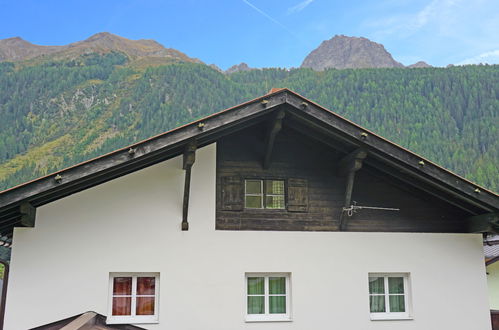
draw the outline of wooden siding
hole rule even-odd
[[[336,172],[339,161],[346,154],[307,137],[292,129],[286,127],[277,135],[269,169],[262,169],[265,149],[265,127],[261,125],[248,128],[218,141],[217,150],[217,205],[216,228],[220,230],[283,230],[306,231],[337,231],[344,201],[346,178],[337,176]],[[346,231],[438,232],[466,232],[465,213],[392,178],[364,163],[363,168],[357,172],[354,185],[352,200],[363,206],[374,206],[400,208],[401,211],[360,210],[351,217],[347,217]],[[224,201],[223,195],[234,197],[234,193],[227,193],[225,186],[227,182],[243,182],[249,178],[285,179],[288,192],[288,183],[297,179],[307,184],[308,198],[306,212],[294,212],[286,200],[287,210],[251,210],[238,207],[227,209],[225,203],[235,204],[234,200]],[[240,195],[243,191],[241,186]]]

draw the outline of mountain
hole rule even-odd
[[[386,51],[383,45],[371,41],[362,37],[350,37],[342,35],[337,35],[329,40],[323,41],[320,46],[307,55],[301,66],[303,68],[311,68],[317,71],[322,71],[328,68],[344,69],[349,68],[388,68],[403,67],[403,65],[393,59],[390,53]]]
[[[154,41],[134,41],[102,32],[83,41],[64,46],[37,46],[17,38],[2,40],[0,45],[15,45],[7,48],[10,60],[0,62],[0,191],[18,184],[122,147],[264,94],[274,87],[287,87],[323,105],[341,115],[483,186],[499,192],[499,142],[497,138],[499,114],[499,66],[459,66],[447,68],[429,68],[422,70],[399,68],[383,69],[327,70],[319,72],[308,69],[282,69],[272,68],[244,70],[248,65],[238,65],[243,69],[233,73],[226,73],[176,52],[170,53]]]
[[[68,46],[43,46],[35,45],[18,37],[14,37],[0,40],[0,61],[20,61],[45,55],[50,54],[61,51]]]
[[[225,72],[219,67],[215,64],[210,64],[209,67],[221,73]]]
[[[242,62],[242,63],[235,65],[232,66],[225,71],[226,74],[229,74],[237,72],[248,71],[253,70],[253,68],[250,68],[246,63]]]
[[[188,57],[187,55],[177,50],[164,47],[156,41],[143,39],[137,40],[132,40],[106,32],[100,32],[84,40],[62,46],[41,46],[32,44],[18,37],[0,40],[0,61],[20,61],[43,58],[56,59],[58,60],[71,58],[75,58],[81,55],[92,53],[108,53],[113,51],[122,53],[134,60],[142,60],[146,58],[152,61],[159,59],[170,61],[174,61],[202,63],[200,60]],[[159,63],[165,64],[164,60]]]
[[[419,61],[415,63],[408,66],[406,67],[409,68],[431,68],[432,66],[423,61]]]

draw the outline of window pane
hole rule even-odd
[[[153,297],[137,297],[136,302],[136,315],[154,315],[154,310],[155,298]]]
[[[260,196],[246,196],[245,201],[245,207],[248,208],[262,208],[262,197]]]
[[[264,278],[262,277],[248,277],[248,294],[264,294]]]
[[[280,195],[284,195],[284,181],[280,180],[266,180],[265,183],[265,188],[266,194]]]
[[[260,180],[246,180],[246,194],[261,194],[262,192],[262,181]]]
[[[382,294],[385,292],[384,287],[384,278],[382,277],[369,277],[369,293],[372,294]]]
[[[404,293],[404,284],[403,277],[389,277],[388,279],[389,293],[392,294],[400,293]]]
[[[370,309],[371,313],[384,312],[385,312],[385,296],[370,296]]]
[[[131,315],[131,297],[113,297],[112,315]]]
[[[283,209],[285,208],[284,197],[285,196],[266,196],[266,208],[271,209]]]
[[[389,304],[390,312],[405,312],[405,302],[404,295],[390,295],[389,298]]]
[[[284,296],[270,296],[269,299],[269,313],[272,314],[285,314],[286,312],[286,297]]]
[[[248,314],[264,314],[264,309],[265,311],[264,304],[264,296],[248,296]]]
[[[269,277],[269,293],[272,294],[286,294],[286,278],[284,277]]]
[[[138,277],[137,280],[137,295],[154,295],[155,293],[155,278],[153,277]]]
[[[114,281],[113,290],[113,295],[131,295],[132,289],[132,278],[130,277],[116,277],[112,280]]]

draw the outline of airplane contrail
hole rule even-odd
[[[287,31],[287,32],[296,37],[296,35],[284,25],[280,22],[275,19],[260,9],[247,0],[241,0],[245,3],[252,8],[265,17],[281,27]]]

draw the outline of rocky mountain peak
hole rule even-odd
[[[343,35],[337,35],[329,40],[323,41],[320,46],[311,52],[304,60],[301,67],[307,68],[311,68],[317,71],[321,71],[330,68],[344,69],[347,68],[380,68],[403,67],[402,64],[394,60],[390,53],[380,44],[363,37],[351,37]]]
[[[249,71],[253,69],[249,67],[247,63],[241,62],[240,64],[234,65],[229,68],[224,72],[227,74],[229,74],[242,71]]]
[[[143,39],[137,40],[132,40],[107,32],[101,32],[91,36],[87,39],[62,46],[47,46],[35,45],[28,42],[19,37],[11,38],[0,40],[0,61],[20,61],[34,59],[43,56],[51,55],[53,59],[73,58],[83,54],[94,52],[103,53],[114,51],[120,52],[125,54],[131,59],[153,64],[157,63],[160,64],[166,61],[177,61],[203,63],[197,59],[188,57],[186,54],[174,49],[166,48],[156,41]]]
[[[210,64],[209,67],[221,73],[223,73],[223,70],[215,64]]]
[[[25,40],[20,37],[11,37],[13,38],[1,39],[0,42],[0,61],[15,61],[22,60],[56,52],[65,46],[43,46],[35,45]]]
[[[0,40],[0,43],[20,44],[29,44],[29,42],[25,41],[25,40],[18,36],[14,37],[13,37]]]
[[[411,68],[431,68],[432,66],[427,63],[423,61],[419,61],[415,63],[408,66],[406,67]]]
[[[118,36],[108,32],[100,32],[98,33],[97,33],[84,40],[90,42],[105,39],[115,39],[122,38]]]

